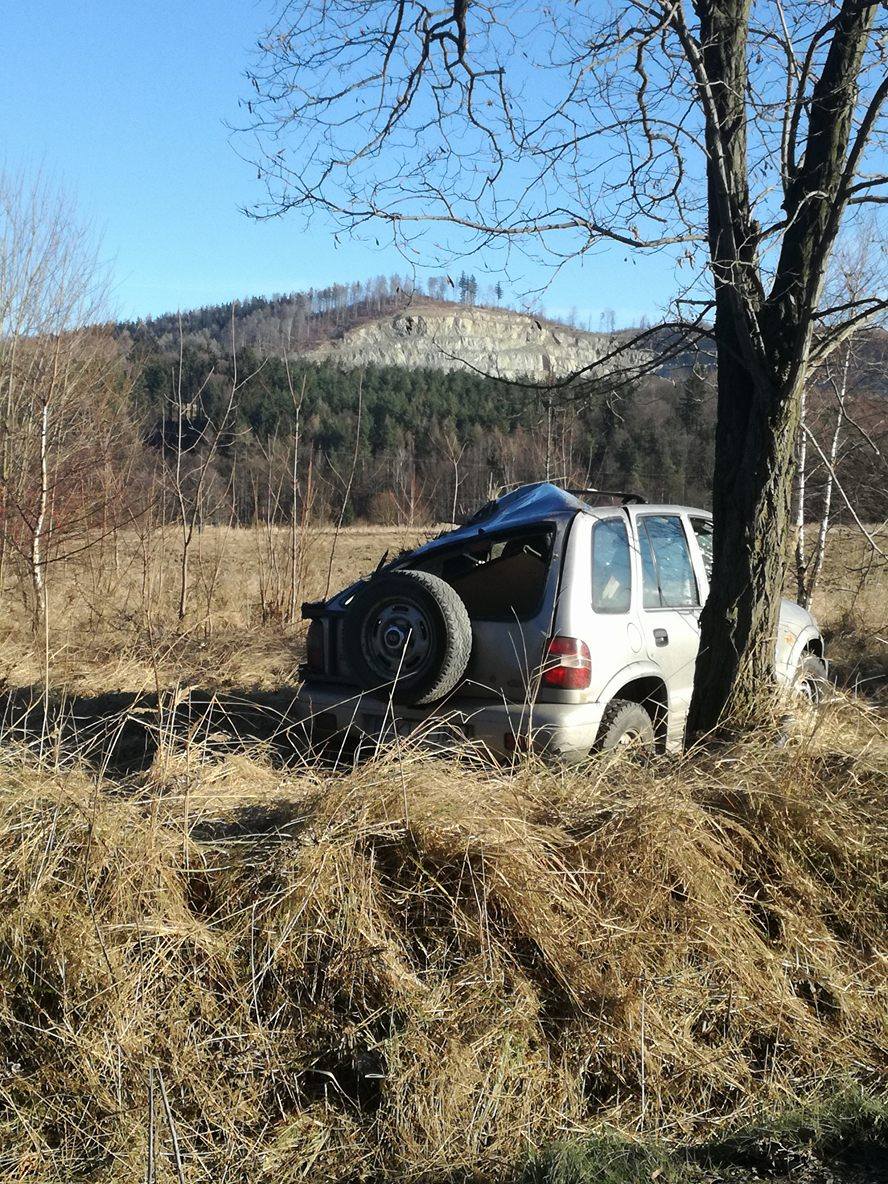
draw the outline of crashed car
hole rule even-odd
[[[582,497],[547,483],[524,486],[486,505],[462,526],[396,558],[327,600],[302,606],[310,624],[297,708],[314,744],[337,738],[378,738],[442,724],[502,757],[532,747],[571,761],[630,742],[651,748],[678,749],[683,742],[699,643],[699,615],[708,593],[712,554],[712,519],[706,511],[674,505],[650,505],[630,494],[618,504],[595,505],[591,490]],[[783,601],[776,647],[776,672],[779,682],[817,699],[826,677],[823,640],[814,618],[798,605]]]

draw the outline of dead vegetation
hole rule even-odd
[[[168,689],[179,685],[275,689],[296,683],[296,668],[302,655],[303,622],[287,620],[291,598],[290,529],[283,527],[203,527],[192,542],[190,600],[186,617],[177,619],[182,545],[174,527],[120,531],[96,541],[70,559],[51,565],[47,582],[49,640],[32,632],[27,583],[10,580],[0,599],[4,609],[0,631],[0,679],[15,688],[45,682],[47,660],[51,685],[81,694]],[[376,567],[383,553],[416,544],[434,531],[373,526],[345,529],[337,541],[331,575],[332,591]],[[299,535],[296,603],[323,596],[334,530],[310,527]]]
[[[830,1096],[849,1082],[880,1089],[886,1027],[884,858],[888,794],[888,728],[878,704],[841,698],[797,724],[783,749],[769,735],[641,768],[601,759],[570,773],[529,761],[495,771],[466,749],[435,754],[414,741],[354,769],[307,763],[286,740],[288,702],[302,648],[302,629],[288,620],[288,530],[213,528],[195,536],[189,615],[176,622],[176,539],[121,531],[50,571],[45,634],[31,635],[26,598],[7,586],[0,652],[6,681],[0,755],[0,1180],[120,1182],[355,1180],[586,1179],[602,1130],[669,1143],[709,1137],[763,1111]],[[847,540],[837,539],[815,609],[832,627],[841,681],[854,685],[854,644],[872,662],[884,636],[884,572],[856,573]],[[332,584],[336,588],[417,537],[395,529],[346,529],[337,542]],[[301,600],[323,593],[331,536],[310,530],[300,539]],[[565,1153],[577,1171],[539,1167],[538,1149],[588,1139],[587,1151]]]
[[[842,702],[800,725],[785,748],[759,742],[639,768],[602,759],[569,773],[526,762],[511,770],[482,769],[467,751],[444,760],[412,743],[352,771],[274,767],[258,750],[223,756],[193,741],[162,746],[147,773],[115,781],[82,763],[38,763],[33,752],[6,746],[0,803],[0,1179],[118,1181],[144,1177],[152,1128],[156,1180],[299,1180],[509,1178],[535,1146],[610,1126],[667,1140],[690,1138],[795,1100],[827,1095],[850,1080],[877,1086],[886,1027],[884,868],[888,734],[877,714]]]
[[[295,684],[303,648],[304,622],[287,619],[291,599],[290,530],[285,527],[203,527],[192,544],[190,608],[184,620],[177,620],[181,542],[174,527],[146,527],[101,536],[69,559],[50,565],[47,581],[48,637],[33,635],[27,582],[10,579],[0,598],[0,681],[12,687],[39,687],[47,679],[55,687],[81,695],[201,688],[274,691]],[[879,701],[888,686],[888,563],[867,547],[858,532],[838,527],[831,532],[823,574],[812,610],[828,631],[830,656],[839,682]],[[344,529],[337,538],[329,588],[336,590],[374,569],[387,551],[391,556],[432,536],[438,528],[363,526]],[[296,602],[323,597],[334,530],[309,526],[299,536]],[[876,533],[880,548],[888,550],[888,534]]]

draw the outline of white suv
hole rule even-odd
[[[549,483],[522,487],[485,506],[463,526],[397,558],[325,602],[303,605],[303,615],[310,619],[304,680],[296,705],[314,744],[408,731],[432,719],[477,740],[499,756],[532,746],[571,760],[630,741],[674,750],[683,740],[699,643],[699,613],[709,591],[712,519],[705,511],[626,498],[623,505],[594,506]],[[784,600],[775,644],[778,681],[816,697],[826,676],[821,633],[810,613]]]

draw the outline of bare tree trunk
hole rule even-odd
[[[9,525],[9,483],[11,475],[10,468],[10,451],[12,438],[14,378],[15,368],[16,340],[13,336],[8,355],[4,360],[8,367],[6,389],[6,404],[3,425],[3,439],[0,451],[0,591],[5,585],[6,567],[9,539],[8,535]]]
[[[296,510],[299,494],[298,465],[300,441],[300,415],[306,387],[306,377],[303,376],[300,394],[297,401],[290,377],[289,364],[285,355],[285,363],[295,418],[291,449],[291,512],[290,535],[290,579],[288,620],[291,625],[297,620],[297,605],[299,582],[299,567],[298,558],[300,549]]]
[[[34,599],[34,628],[36,632],[45,621],[46,593],[45,553],[49,491],[48,459],[49,455],[49,399],[45,396],[41,406],[39,445],[40,482],[37,501],[37,513],[32,538],[30,567]]]
[[[838,405],[833,433],[828,454],[826,480],[816,546],[812,560],[812,567],[799,600],[803,607],[810,608],[823,567],[831,513],[831,506],[835,483],[835,471],[845,411],[852,344],[850,338],[844,349],[840,382],[838,384],[831,378]],[[807,445],[807,431],[803,429],[802,437]]]
[[[551,479],[552,430],[552,423],[553,409],[551,396],[547,399],[546,414],[546,449],[545,472],[545,478],[547,482]]]
[[[713,506],[717,529],[714,539],[714,564],[709,596],[701,614],[701,650],[698,658],[689,727],[692,734],[711,731],[727,717],[742,724],[756,708],[764,689],[771,685],[780,603],[786,568],[786,554],[790,523],[795,447],[800,418],[800,389],[755,391],[751,376],[731,358],[719,365],[719,397]]]
[[[797,444],[797,497],[795,559],[797,594],[798,602],[804,605],[807,587],[807,565],[805,524],[806,506],[806,483],[807,437],[804,431],[800,431]],[[800,413],[802,424],[805,420],[806,406],[806,392],[802,391]]]
[[[829,464],[823,498],[823,503],[816,545],[812,561],[812,567],[803,594],[799,602],[805,609],[810,608],[823,567],[831,513],[831,505],[834,487],[835,464],[841,435],[842,413],[838,412],[829,452]]]
[[[686,52],[694,67],[706,120],[709,247],[715,288],[718,389],[713,495],[714,561],[710,593],[701,615],[701,641],[688,720],[689,735],[708,733],[727,721],[744,726],[755,716],[762,694],[774,686],[774,655],[781,597],[785,579],[801,398],[808,371],[814,320],[811,311],[819,304],[827,264],[840,222],[839,192],[847,199],[845,161],[854,114],[853,88],[845,84],[858,73],[875,7],[843,4],[834,37],[811,96],[806,149],[785,191],[788,220],[771,292],[766,293],[760,276],[757,235],[750,208],[746,126],[748,0],[699,5],[701,41],[698,49],[681,26]]]
[[[357,408],[355,432],[355,442],[350,471],[344,491],[337,522],[331,544],[325,588],[324,599],[328,598],[331,583],[336,546],[342,527],[356,471],[360,448],[363,401],[363,382],[364,374],[362,370],[359,376],[357,398]]]
[[[182,542],[179,566],[179,590],[177,615],[180,622],[185,618],[187,609],[189,585],[189,552],[192,532],[186,507],[183,479],[183,432],[184,410],[182,396],[182,378],[184,345],[181,316],[179,320],[179,362],[177,378],[176,403],[177,426],[176,447],[176,458],[174,474],[175,490],[180,513],[180,523]]]

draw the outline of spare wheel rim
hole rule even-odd
[[[406,600],[392,599],[377,607],[365,620],[361,639],[363,656],[371,670],[383,681],[416,677],[427,669],[433,658],[435,631],[429,615],[418,605]]]

